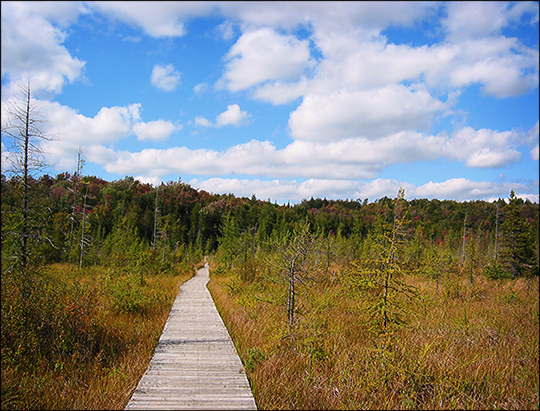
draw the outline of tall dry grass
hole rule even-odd
[[[180,268],[173,273],[147,276],[142,285],[139,277],[121,274],[102,267],[93,267],[81,271],[75,266],[65,264],[49,266],[32,279],[29,297],[24,299],[15,280],[2,277],[2,365],[1,404],[3,409],[123,409],[148,365],[175,297],[181,284],[194,274],[191,269]]]
[[[477,273],[472,284],[468,275],[448,273],[436,287],[435,280],[409,275],[404,280],[418,288],[420,297],[412,303],[409,325],[392,336],[378,337],[369,331],[361,293],[350,286],[345,275],[337,275],[334,280],[321,278],[301,291],[301,319],[293,340],[284,337],[287,333],[284,301],[279,298],[286,292],[280,285],[261,276],[250,284],[243,284],[234,273],[213,267],[209,287],[246,367],[259,409],[539,409],[539,302],[538,279],[489,280]]]

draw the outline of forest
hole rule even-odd
[[[262,246],[272,238],[282,236],[302,222],[308,223],[310,233],[321,239],[332,239],[340,251],[340,258],[354,260],[361,255],[364,242],[377,226],[394,220],[394,199],[386,197],[370,202],[366,199],[349,200],[305,199],[299,204],[280,205],[252,197],[236,197],[232,194],[211,194],[203,190],[197,190],[182,181],[163,183],[157,188],[129,177],[110,182],[94,177],[64,172],[54,177],[47,175],[29,180],[31,208],[28,216],[29,232],[28,239],[34,261],[43,264],[70,262],[81,267],[109,263],[121,254],[128,254],[126,247],[132,247],[140,252],[151,249],[158,254],[160,262],[166,265],[183,261],[189,263],[216,252],[233,224],[236,236],[254,235],[253,246]],[[520,229],[529,236],[524,246],[529,254],[524,260],[530,263],[538,252],[539,204],[521,200],[512,193],[512,198],[489,202],[483,201],[459,202],[451,200],[403,199],[408,211],[406,253],[409,264],[419,267],[431,250],[446,249],[453,258],[482,267],[490,264],[504,247],[504,223],[512,217],[506,224],[521,224]],[[21,224],[22,182],[17,176],[9,179],[1,175],[3,250],[15,250],[17,227]],[[514,216],[510,209],[519,209],[519,216]],[[512,275],[526,275],[520,270]]]
[[[284,409],[331,409],[538,408],[538,296],[539,204],[518,199],[512,191],[507,200],[463,202],[421,199],[406,200],[403,189],[393,198],[332,200],[311,198],[290,206],[264,200],[209,193],[177,180],[154,187],[129,177],[110,182],[79,172],[26,178],[2,175],[2,409],[123,408],[147,365],[179,286],[192,275],[205,257],[212,263],[209,287],[243,361],[259,408]]]

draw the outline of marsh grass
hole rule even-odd
[[[437,287],[436,280],[407,274],[403,280],[419,289],[419,299],[409,308],[412,314],[408,326],[390,335],[378,337],[369,332],[367,315],[362,305],[362,294],[352,288],[345,275],[335,275],[332,281],[320,278],[304,292],[300,323],[293,343],[282,336],[286,334],[286,313],[282,304],[275,303],[283,292],[278,285],[261,277],[248,284],[240,285],[233,272],[219,269],[211,271],[210,290],[245,364],[257,404],[260,409],[539,409],[539,363],[538,278],[489,280],[477,272],[471,285],[470,276],[458,271],[447,273]]]
[[[2,409],[123,409],[148,365],[175,297],[181,284],[194,274],[191,268],[179,267],[172,273],[147,276],[141,285],[139,277],[102,267],[92,267],[81,271],[73,265],[58,264],[49,266],[32,275],[29,297],[23,300],[17,279],[2,276],[2,378],[1,393]]]

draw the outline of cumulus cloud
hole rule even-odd
[[[156,64],[153,68],[151,76],[151,84],[160,89],[167,91],[174,91],[180,83],[181,74],[175,70],[173,64],[164,65],[160,65]]]
[[[496,35],[500,35],[501,29],[521,18],[525,14],[532,14],[531,18],[531,22],[538,21],[538,6],[531,2],[517,2],[512,4],[511,2],[450,2],[445,5],[447,13],[446,17],[442,19],[442,26],[446,30],[448,39],[455,42],[456,41],[466,40]]]
[[[486,168],[493,168],[502,167],[521,160],[521,153],[515,149],[520,140],[519,132],[511,131],[499,132],[488,129],[475,130],[470,127],[464,127],[455,133],[447,142],[445,149],[449,158],[465,161],[467,166],[471,167]]]
[[[425,91],[418,91],[414,92],[402,85],[389,85],[379,89],[357,92],[351,92],[341,91],[326,95],[309,95],[305,97],[299,108],[290,115],[289,125],[292,137],[296,139],[317,141],[324,140],[336,140],[352,137],[378,138],[406,130],[427,129],[434,115],[444,109],[445,105]]]
[[[234,36],[234,29],[233,24],[229,21],[225,21],[216,28],[217,31],[221,38],[225,40],[229,40],[233,38]]]
[[[254,194],[259,199],[269,199],[278,203],[299,202],[304,199],[315,198],[342,199],[347,198],[351,199],[370,198],[374,199],[386,196],[394,197],[402,184],[394,180],[379,180],[369,183],[347,180],[332,180],[308,179],[304,181],[290,180],[249,180],[233,178],[211,178],[206,180],[196,179],[189,180],[190,185],[209,192],[222,194],[235,193],[239,196],[250,197]],[[409,189],[412,185],[405,184]]]
[[[211,2],[170,2],[166,1],[144,2],[120,2],[98,1],[90,4],[89,7],[96,9],[113,19],[124,22],[133,26],[142,28],[145,33],[155,38],[180,37],[186,34],[186,29],[184,23],[189,17],[204,16],[208,15],[213,11],[215,7]]]
[[[130,25],[155,38],[178,37],[187,34],[187,19],[215,15],[227,19],[213,33],[232,41],[238,28],[239,37],[224,57],[224,68],[216,87],[235,93],[248,90],[253,98],[277,104],[287,104],[299,99],[288,120],[292,143],[279,150],[273,142],[254,140],[220,151],[182,147],[134,152],[114,150],[114,143],[134,134],[140,141],[166,140],[179,127],[166,120],[141,122],[139,104],[103,108],[93,117],[82,116],[75,110],[53,102],[43,102],[52,125],[45,131],[57,134],[61,140],[44,145],[50,159],[71,170],[77,148],[85,144],[85,155],[112,173],[137,175],[149,182],[170,173],[221,177],[198,182],[203,185],[266,198],[278,194],[298,199],[312,196],[369,197],[394,196],[401,185],[416,196],[463,199],[507,195],[510,185],[458,179],[428,183],[418,188],[398,180],[375,179],[388,165],[438,159],[456,160],[471,168],[503,168],[522,160],[523,145],[530,149],[532,159],[538,161],[538,123],[529,131],[458,128],[452,133],[431,134],[432,122],[450,113],[464,88],[477,84],[485,94],[499,98],[522,95],[538,87],[539,59],[538,49],[529,47],[515,38],[503,36],[503,29],[516,24],[538,23],[538,2],[464,2],[446,3],[408,2],[385,3],[375,2],[286,2],[277,7],[273,3],[141,2],[50,3],[2,2],[2,82],[29,76],[35,89],[60,92],[66,84],[82,78],[85,62],[73,57],[63,45],[73,24],[80,14],[90,11]],[[392,44],[383,32],[389,27],[414,25],[442,14],[440,34],[445,40],[428,45]],[[250,124],[251,116],[234,103],[212,121],[201,115],[187,124],[215,128]],[[181,74],[171,65],[154,65],[150,83],[164,91],[174,91],[180,83]],[[261,178],[253,182],[228,177],[246,174]],[[207,90],[207,83],[198,83],[192,90],[197,94]],[[525,197],[538,188],[520,185]]]
[[[244,33],[226,55],[227,64],[225,73],[218,83],[218,87],[225,87],[234,92],[239,91],[269,80],[289,80],[298,79],[306,68],[310,66],[310,57],[309,42],[305,40],[299,40],[293,35],[281,35],[268,28],[260,28],[260,29]]]
[[[248,125],[250,122],[250,115],[245,111],[241,111],[240,107],[236,104],[228,105],[228,106],[226,111],[219,114],[216,118],[215,125],[209,120],[202,116],[198,116],[189,124],[194,124],[195,126],[210,127],[215,127],[219,128],[228,125],[240,126],[241,125]]]
[[[129,136],[132,132],[132,123],[140,119],[140,104],[132,104],[126,107],[112,106],[114,107],[102,107],[94,117],[86,117],[70,107],[62,105],[58,102],[40,101],[40,105],[47,121],[44,125],[44,131],[57,137],[61,141],[79,145],[89,141],[95,144],[110,143]]]
[[[274,178],[286,178],[294,175],[299,178],[332,179],[356,179],[373,178],[387,166],[394,163],[405,163],[429,159],[438,157],[447,139],[443,136],[424,136],[418,133],[400,133],[377,141],[362,139],[352,139],[336,142],[327,143],[295,141],[282,149],[277,149],[273,143],[254,140],[219,151],[203,149],[191,150],[184,146],[161,150],[147,149],[137,153],[123,152],[116,161],[106,165],[108,171],[122,175],[131,174],[142,174],[144,169],[156,176],[170,173],[187,174],[199,174],[209,176],[249,175]]]
[[[55,102],[41,101],[41,105],[47,121],[44,125],[43,132],[55,136],[55,140],[43,142],[42,146],[47,158],[47,162],[53,165],[58,169],[69,170],[74,168],[77,149],[82,146],[89,147],[96,145],[112,144],[133,134],[132,126],[134,121],[140,120],[140,104],[135,104],[125,107],[104,107],[93,117],[87,117],[68,107]],[[117,156],[110,153],[100,161],[107,160],[111,161]],[[94,156],[87,159],[93,162]]]
[[[469,201],[479,199],[494,201],[499,198],[507,198],[511,190],[515,191],[518,197],[538,203],[538,194],[533,194],[535,182],[530,184],[498,183],[465,179],[451,179],[438,183],[431,182],[418,187],[410,183],[393,179],[376,179],[369,182],[345,180],[325,180],[309,179],[304,181],[292,180],[251,180],[232,178],[220,178],[200,179],[194,178],[187,182],[192,186],[209,192],[222,194],[235,193],[239,196],[250,197],[254,194],[260,199],[275,201],[282,204],[289,202],[299,202],[304,199],[315,198],[342,199],[346,198],[359,200],[366,199],[374,200],[384,197],[394,198],[402,187],[405,191],[405,198],[451,199],[459,201]]]
[[[539,144],[537,144],[531,151],[531,158],[534,160],[538,161],[539,159],[540,151]]]
[[[534,186],[538,184],[538,180],[533,181],[529,184],[513,183],[501,183],[485,181],[478,182],[463,178],[455,178],[440,182],[430,182],[414,189],[417,197],[454,199],[461,201],[476,199],[487,199],[506,198],[512,190],[519,192],[527,197],[531,196],[534,189]]]
[[[539,137],[539,121],[537,121],[534,126],[530,129],[526,136],[526,140],[529,144],[533,145],[536,141],[536,145],[532,148],[531,152],[531,158],[534,160],[538,161],[539,159],[539,143],[538,145]]]
[[[226,111],[218,115],[216,119],[216,126],[220,127],[229,124],[237,126],[241,124],[246,122],[249,117],[248,113],[244,111],[241,111],[239,105],[234,104],[228,106]]]
[[[162,181],[160,178],[156,177],[149,177],[141,175],[134,178],[137,180],[141,182],[143,184],[149,184],[155,187],[159,186],[162,182]]]
[[[159,141],[167,139],[171,134],[180,128],[180,127],[175,126],[172,122],[159,119],[160,120],[143,123],[145,122],[138,122],[133,125],[133,131],[136,135],[138,140],[148,140]]]
[[[212,122],[207,119],[206,118],[201,116],[196,116],[193,122],[195,126],[211,127],[213,126]]]
[[[476,130],[464,128],[449,136],[444,133],[433,135],[416,132],[402,132],[374,140],[363,138],[352,138],[326,142],[296,140],[280,150],[271,142],[254,140],[219,151],[204,149],[192,150],[186,147],[178,147],[162,150],[144,150],[138,153],[124,153],[114,162],[107,164],[107,170],[121,175],[142,173],[145,168],[157,175],[173,173],[213,176],[249,175],[270,178],[286,178],[290,177],[338,180],[343,179],[355,180],[376,178],[378,174],[391,164],[403,164],[441,159],[464,161],[469,167],[488,168],[502,167],[516,160],[520,154],[514,147],[522,140],[517,132],[497,132],[485,129]],[[204,126],[207,120],[198,118],[197,122]]]
[[[62,44],[66,40],[67,33],[59,27],[55,27],[52,22],[60,23],[61,28],[76,20],[79,13],[79,6],[74,3],[66,3],[62,5],[24,2],[1,2],[1,28],[2,34],[1,63],[2,81],[6,80],[13,81],[30,80],[34,93],[42,90],[60,93],[65,85],[81,78],[85,63],[72,56]],[[8,94],[16,90],[7,88],[3,93]]]
[[[538,50],[521,46],[515,38],[498,37],[471,41],[457,45],[455,50],[459,50],[459,58],[455,57],[452,69],[446,73],[452,84],[457,87],[462,87],[477,83],[481,85],[484,93],[500,98],[518,96],[538,86],[539,58]]]
[[[208,89],[208,85],[205,83],[199,83],[193,87],[193,90],[195,94],[199,94],[204,92]]]

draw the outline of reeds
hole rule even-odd
[[[419,290],[420,295],[414,306],[408,307],[412,313],[408,326],[391,335],[375,337],[366,325],[370,321],[362,306],[362,294],[351,287],[344,274],[333,281],[319,280],[304,291],[300,322],[294,341],[281,338],[286,332],[286,314],[282,305],[267,302],[283,292],[278,285],[261,278],[232,291],[226,285],[235,274],[223,272],[212,275],[209,287],[246,367],[258,407],[264,409],[539,409],[539,362],[538,279],[490,280],[478,274],[471,285],[469,277],[458,272],[447,273],[437,288],[435,280],[406,274],[404,280]]]
[[[147,276],[143,285],[137,278],[101,267],[93,267],[81,271],[73,265],[59,264],[46,267],[41,273],[34,274],[31,282],[29,298],[23,300],[16,280],[2,277],[2,409],[123,409],[148,365],[180,284],[193,275],[191,271],[181,269],[174,274]]]

